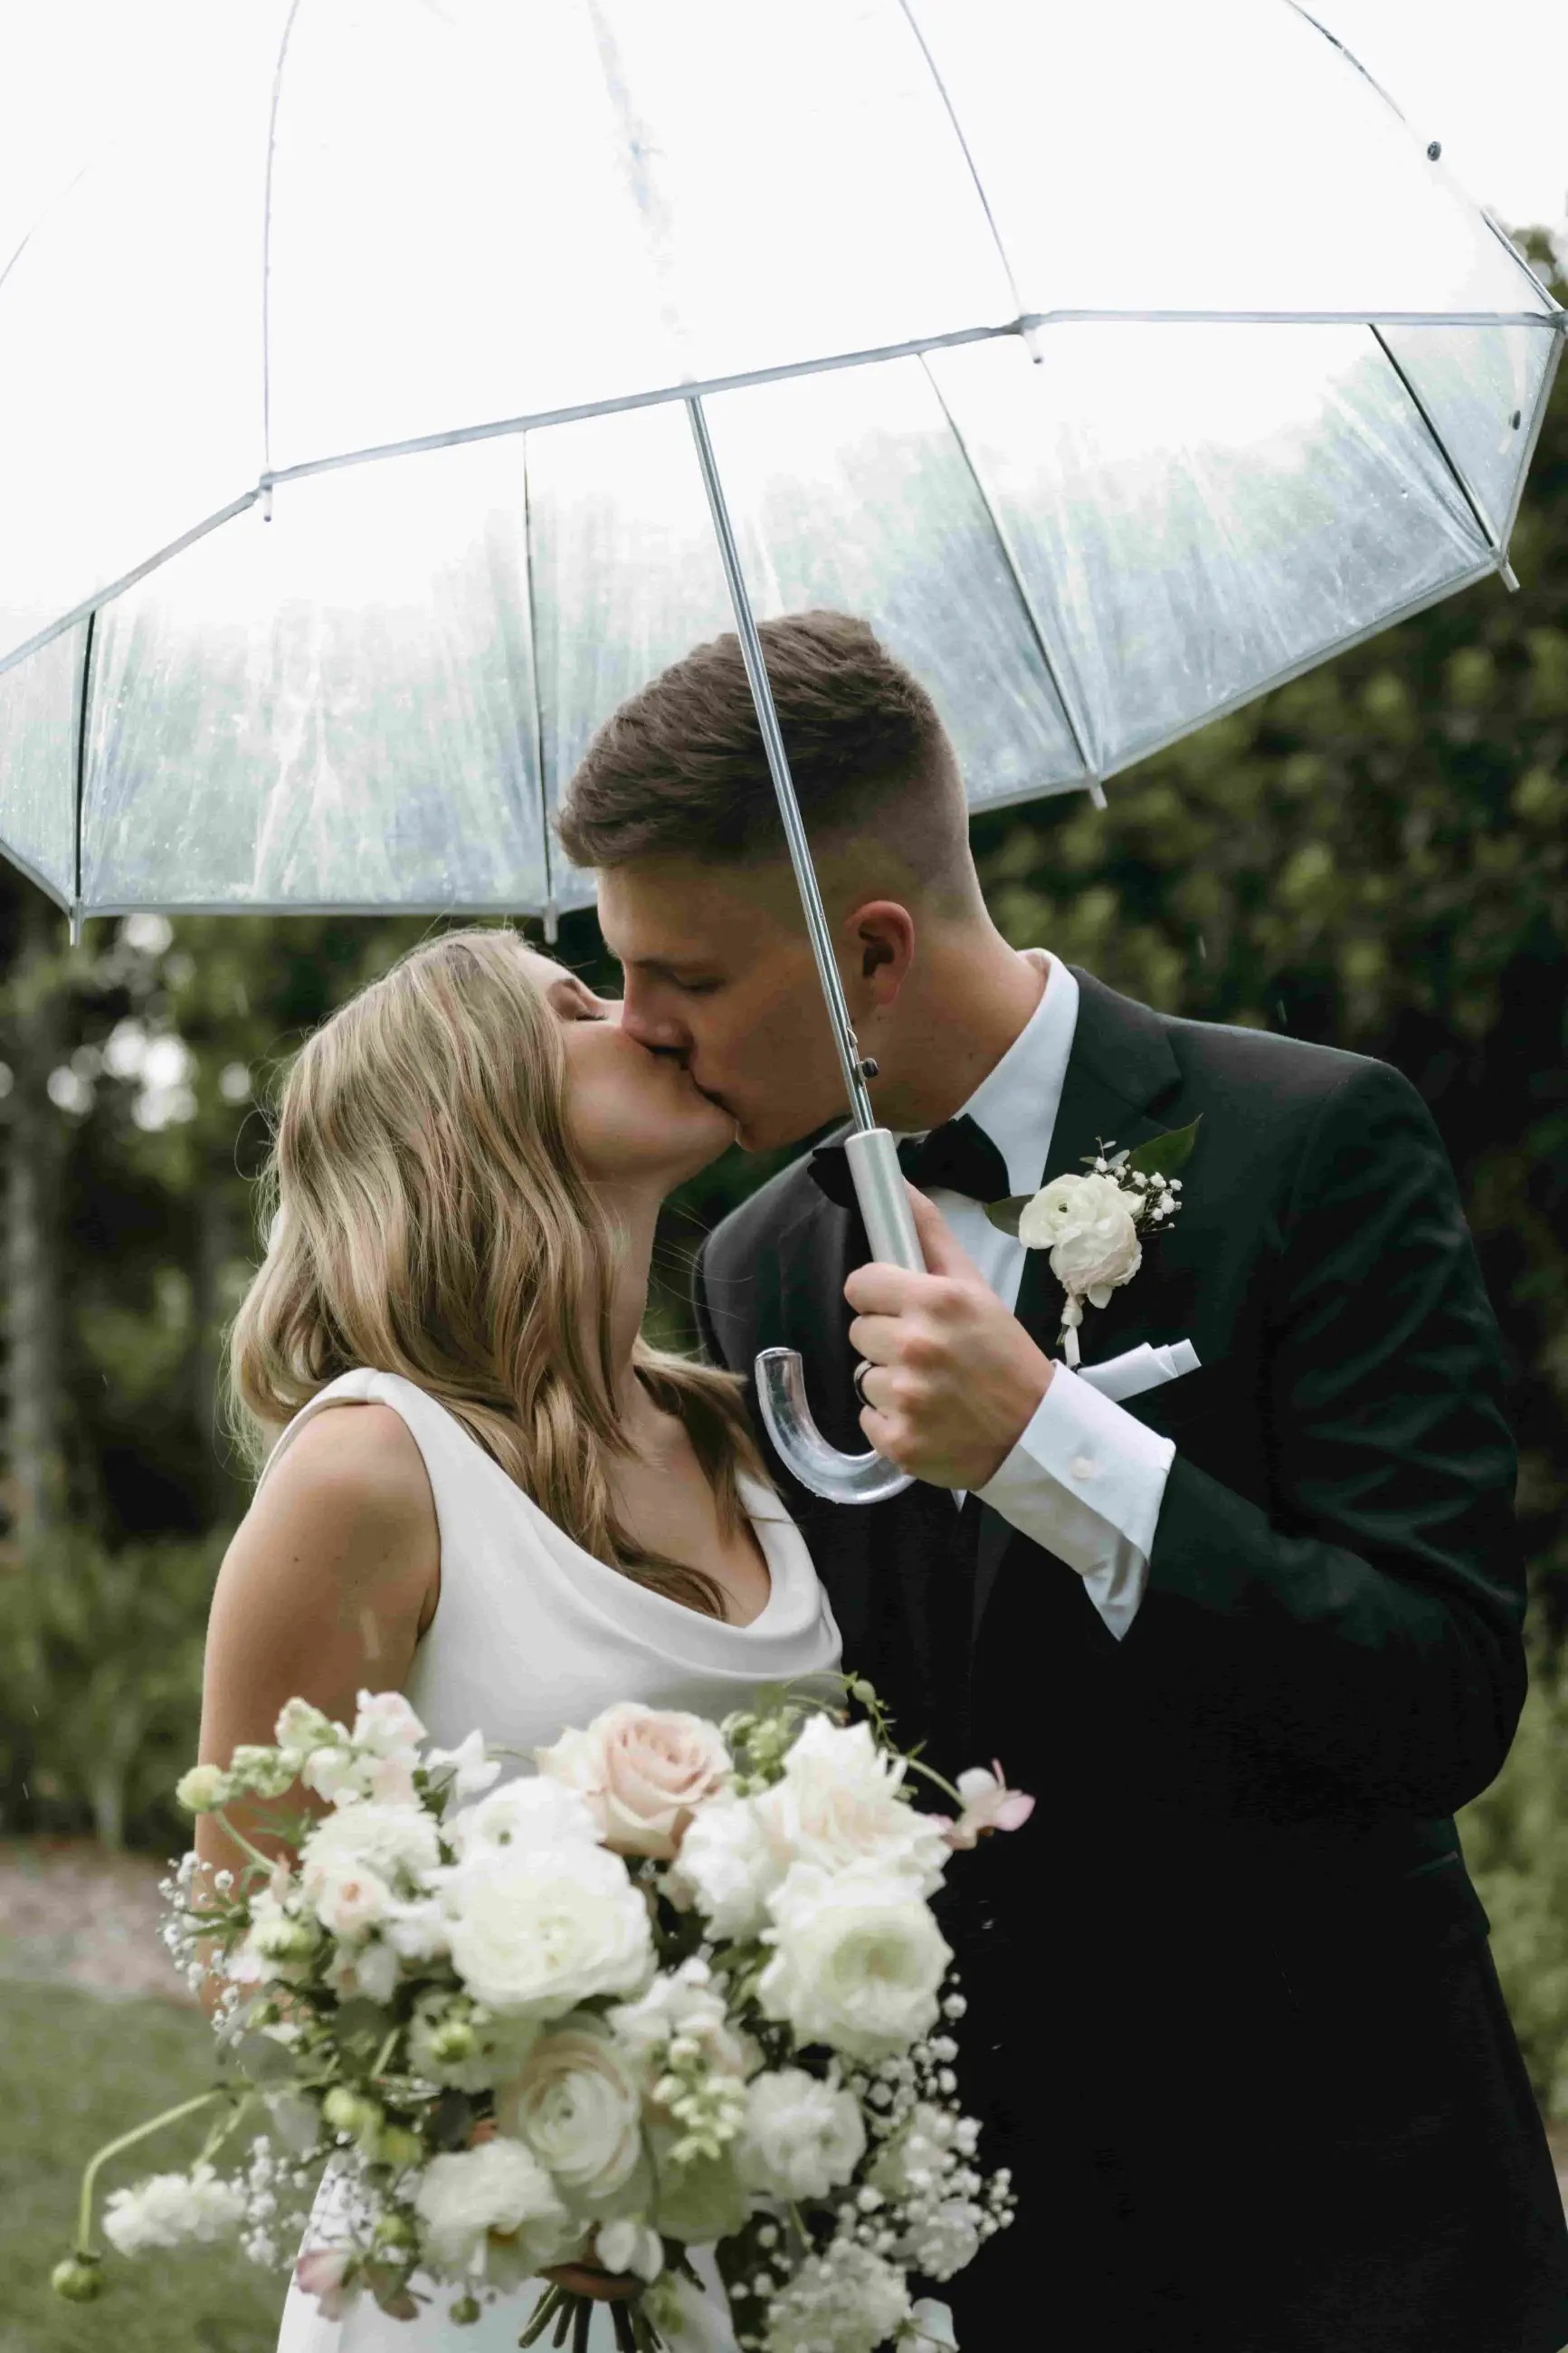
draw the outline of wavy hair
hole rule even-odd
[[[631,1451],[613,1409],[610,1306],[617,1248],[615,1228],[576,1160],[565,1112],[566,1060],[559,1022],[523,964],[520,935],[500,928],[459,930],[422,944],[341,1008],[308,1039],[285,1074],[259,1191],[267,1249],[229,1334],[230,1416],[243,1453],[258,1469],[292,1418],[334,1377],[359,1366],[405,1377],[445,1406],[510,1478],[584,1550],[643,1584],[715,1616],[724,1615],[722,1590],[707,1573],[643,1547],[616,1515],[605,1463]],[[657,1404],[682,1419],[728,1531],[741,1525],[738,1471],[763,1476],[734,1377],[637,1341],[635,1369]]]

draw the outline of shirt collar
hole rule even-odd
[[[1016,1196],[1037,1189],[1049,1152],[1076,1029],[1079,992],[1076,977],[1062,961],[1037,949],[1026,952],[1030,961],[1047,972],[1046,987],[1028,1023],[962,1108],[1000,1149],[1007,1166],[1010,1193]]]

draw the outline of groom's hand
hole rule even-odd
[[[848,1333],[851,1345],[872,1368],[859,1383],[866,1404],[859,1421],[869,1444],[900,1468],[933,1485],[972,1491],[984,1487],[1000,1468],[1036,1411],[1053,1377],[1053,1365],[992,1292],[931,1203],[912,1187],[909,1190],[928,1271],[918,1275],[882,1262],[862,1266],[847,1282],[844,1293],[857,1314]]]

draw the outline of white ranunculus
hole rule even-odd
[[[939,1990],[952,1956],[915,1878],[883,1872],[875,1864],[858,1864],[835,1874],[805,1863],[794,1867],[770,1902],[774,1950],[759,1981],[759,1998],[766,2015],[792,2026],[801,2042],[818,2043],[869,2062],[905,2050],[931,2027],[939,2014]]]
[[[742,2176],[749,2189],[788,2200],[823,2198],[849,2180],[866,2150],[866,2132],[859,2104],[848,2091],[790,2066],[757,2075],[747,2087],[745,2121],[736,2156]]]
[[[516,2077],[496,2088],[495,2115],[500,2132],[524,2142],[545,2166],[568,2200],[592,2208],[603,2205],[626,2188],[642,2159],[641,2089],[604,2022],[589,2012],[567,2017],[558,2029],[540,2035]]]
[[[603,1841],[617,1852],[673,1859],[694,1813],[729,1782],[732,1767],[724,1736],[716,1725],[693,1715],[626,1702],[602,1712],[584,1730],[570,1729],[552,1746],[535,1751],[541,1772],[580,1790],[594,1810]]]
[[[903,1764],[879,1750],[868,1723],[841,1726],[820,1714],[808,1720],[787,1756],[783,1778],[755,1800],[764,1832],[784,1863],[808,1862],[831,1872],[866,1861],[917,1879],[924,1894],[940,1885],[949,1852],[939,1821],[918,1811],[901,1793]]]
[[[391,1691],[375,1694],[361,1690],[357,1694],[357,1713],[350,1736],[353,1746],[380,1757],[388,1757],[401,1751],[416,1750],[426,1736],[425,1726],[401,1693]]]
[[[121,2255],[132,2256],[195,2242],[211,2242],[236,2229],[245,2217],[246,2199],[243,2189],[216,2177],[209,2164],[198,2164],[191,2172],[154,2175],[138,2185],[113,2192],[107,2202],[103,2221],[104,2234]]]
[[[466,1859],[484,1849],[549,1849],[566,1845],[598,1846],[600,1833],[591,1808],[581,1793],[556,1780],[532,1776],[513,1779],[449,1816],[445,1826],[448,1840],[458,1855]]]
[[[1129,1282],[1141,1264],[1142,1249],[1128,1197],[1110,1176],[1088,1173],[1058,1177],[1033,1198],[1020,1214],[1018,1238],[1026,1247],[1049,1249],[1051,1271],[1066,1291],[1103,1308],[1114,1289]]]
[[[515,2140],[498,2136],[472,2147],[436,2156],[425,2168],[414,2198],[428,2258],[447,2272],[467,2272],[491,2233],[507,2244],[507,2251],[526,2273],[554,2260],[574,2235],[565,2210],[547,2172],[530,2150]]]
[[[326,1816],[312,1829],[300,1851],[300,1877],[307,1898],[314,1905],[317,1888],[328,1875],[347,1868],[372,1871],[391,1888],[401,1873],[419,1880],[437,1867],[440,1854],[438,1830],[434,1819],[416,1805],[385,1804],[367,1799]]]
[[[668,1883],[672,1894],[697,1905],[718,1937],[735,1938],[755,1936],[765,1924],[767,1900],[782,1881],[786,1862],[770,1841],[756,1799],[721,1795],[702,1809],[689,1827]]]
[[[478,1849],[451,1875],[446,1889],[452,1963],[460,1979],[479,2000],[503,2013],[557,2019],[595,1995],[635,1993],[647,1984],[654,1950],[647,1905],[620,1859],[602,1848],[574,1842],[536,1849],[515,1846]]]

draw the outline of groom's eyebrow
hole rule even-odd
[[[644,956],[616,958],[623,971],[633,970],[643,974],[677,980],[688,979],[695,976],[713,976],[715,968],[704,960]]]

